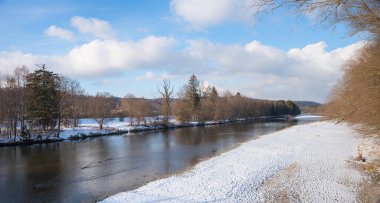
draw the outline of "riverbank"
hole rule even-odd
[[[172,118],[169,125],[165,126],[161,125],[163,119],[159,117],[148,117],[147,120],[147,124],[143,125],[131,125],[129,119],[119,120],[119,118],[113,118],[105,124],[103,129],[99,129],[98,125],[94,119],[80,119],[80,123],[78,127],[72,128],[62,128],[59,137],[54,136],[50,135],[46,135],[41,137],[34,135],[30,139],[26,140],[22,140],[18,135],[16,139],[3,138],[3,140],[0,136],[0,147],[15,146],[29,145],[38,144],[44,144],[63,141],[68,140],[82,140],[87,138],[105,136],[126,134],[127,133],[133,133],[149,131],[173,129],[189,127],[198,127],[212,125],[218,125],[255,120],[259,120],[274,119],[277,117],[268,117],[248,118],[232,119],[215,121],[195,122],[181,123]],[[301,115],[300,119],[305,119],[305,117]],[[306,118],[310,116],[309,114]]]
[[[336,125],[330,122],[320,122],[296,126],[247,142],[235,149],[200,163],[189,171],[165,179],[157,180],[135,190],[118,194],[107,198],[102,202],[147,202],[152,201],[181,202],[185,201],[196,202],[210,201],[245,202],[281,202],[285,201],[298,202],[350,202],[363,201],[364,196],[373,195],[376,201],[378,194],[369,194],[363,195],[363,191],[373,191],[367,188],[373,184],[373,179],[363,169],[366,164],[356,158],[358,154],[358,146],[366,145],[362,150],[367,162],[376,161],[377,153],[370,153],[374,145],[373,141],[362,137],[347,125]]]

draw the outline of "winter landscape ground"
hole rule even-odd
[[[106,203],[115,202],[203,202],[207,201],[226,202],[370,202],[375,202],[377,183],[371,175],[365,171],[363,166],[368,162],[375,161],[377,151],[374,139],[365,138],[357,133],[348,125],[341,125],[328,121],[322,121],[314,123],[294,126],[275,133],[254,139],[216,157],[203,161],[188,171],[163,179],[155,181],[137,189],[112,196],[102,201]],[[358,153],[358,146],[363,152],[366,162],[356,160]]]
[[[125,133],[137,131],[151,130],[163,128],[153,123],[158,122],[162,122],[162,117],[145,117],[146,125],[130,125],[130,118],[125,118],[121,120],[118,118],[110,118],[106,120],[108,120],[104,125],[103,129],[100,129],[98,124],[95,119],[87,118],[83,119],[79,119],[78,127],[61,127],[59,138],[54,135],[58,132],[56,131],[52,132],[55,134],[51,134],[46,133],[42,136],[41,140],[47,141],[77,139],[95,136],[107,135],[117,133]],[[22,144],[22,141],[19,135],[15,139],[12,137],[4,136],[0,137],[0,144]],[[36,136],[37,134],[32,134],[31,139],[33,141],[39,141],[41,139]],[[179,125],[173,117],[170,121],[175,125]]]

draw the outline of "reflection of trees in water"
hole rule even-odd
[[[171,143],[170,145],[171,131],[169,130],[164,130],[163,132],[162,130],[163,144],[163,152],[165,153],[163,157],[162,164],[163,174],[170,173],[172,170],[173,172],[171,161],[172,163],[172,159],[170,155],[171,153]]]
[[[15,186],[19,188],[15,191],[19,191],[17,192],[18,197],[29,197],[33,201],[39,200],[43,202],[54,201],[54,199],[40,199],[40,195],[46,192],[53,192],[55,198],[60,199],[64,192],[64,187],[57,185],[62,177],[63,169],[65,163],[63,158],[61,154],[66,153],[61,149],[61,145],[58,143],[53,143],[48,146],[44,145],[37,145],[25,147],[18,148],[21,152],[17,155],[22,157],[25,159],[21,159],[24,165],[27,170],[23,170],[24,173],[17,171],[18,179],[22,176],[23,180],[14,181]],[[24,186],[24,190],[18,187]]]
[[[22,202],[22,196],[29,194],[27,187],[32,185],[28,184],[27,185],[28,179],[27,173],[20,174],[20,169],[25,169],[28,165],[27,159],[27,155],[26,151],[30,151],[30,146],[26,146],[22,148],[18,147],[11,147],[6,150],[0,152],[0,163],[1,161],[0,168],[0,194],[1,200],[6,202],[10,200],[17,202]],[[17,163],[6,163],[10,161],[6,158],[11,158]],[[22,185],[18,184],[20,182],[24,183]],[[15,195],[14,191],[18,191]]]

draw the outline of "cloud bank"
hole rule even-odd
[[[148,36],[137,41],[124,41],[97,39],[74,48],[64,55],[46,56],[36,55],[19,52],[0,52],[0,72],[6,72],[24,64],[32,68],[36,64],[46,63],[56,72],[71,76],[102,78],[106,75],[118,75],[127,73],[133,70],[145,70],[146,74],[141,79],[151,80],[163,74],[170,75],[172,79],[181,78],[186,78],[193,73],[197,74],[199,78],[206,80],[222,88],[235,90],[252,97],[274,99],[309,99],[323,102],[332,86],[342,75],[342,66],[355,52],[363,46],[364,42],[358,42],[351,45],[333,50],[327,52],[327,46],[323,41],[284,51],[261,43],[255,40],[242,45],[236,44],[223,44],[200,40],[189,40],[185,44],[181,44],[171,37],[155,36]]]

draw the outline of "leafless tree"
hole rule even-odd
[[[24,65],[20,67],[15,68],[14,74],[18,89],[19,109],[18,111],[19,113],[20,128],[23,129],[25,128],[26,110],[26,94],[25,90],[27,81],[27,77],[30,72],[30,70]]]
[[[16,68],[12,74],[7,74],[5,77],[4,84],[1,95],[5,97],[1,99],[1,106],[2,116],[5,121],[5,125],[8,130],[9,137],[12,135],[14,140],[15,140],[19,129],[24,129],[25,123],[25,116],[26,118],[25,109],[25,92],[26,78],[29,72],[26,66],[22,66]]]
[[[114,98],[110,93],[106,92],[101,92],[103,93],[97,93],[95,97],[92,98],[91,106],[92,108],[92,116],[93,114],[95,120],[98,124],[100,129],[103,129],[104,125],[105,124],[110,121],[111,110],[113,109]]]
[[[136,97],[132,94],[128,93],[123,99],[121,103],[122,109],[126,112],[128,116],[130,121],[130,122],[131,127],[134,123],[134,119],[136,116],[136,108],[135,110],[136,104]]]
[[[162,98],[161,110],[163,115],[163,124],[164,126],[168,126],[168,123],[171,110],[171,98],[173,94],[173,90],[174,88],[169,80],[163,80],[161,84],[161,88],[158,88],[158,90]]]
[[[340,23],[348,24],[352,31],[352,35],[361,32],[367,32],[373,34],[373,37],[378,38],[380,35],[380,0],[321,0],[317,1],[311,0],[258,0],[256,1],[252,1],[252,6],[260,10],[266,10],[273,11],[279,8],[284,7],[292,9],[301,14],[305,14],[312,17],[318,21],[334,27]]]
[[[146,117],[151,116],[152,114],[152,106],[150,102],[144,98],[137,98],[136,100],[135,98],[136,116],[138,124],[142,124],[147,125],[147,122]]]

